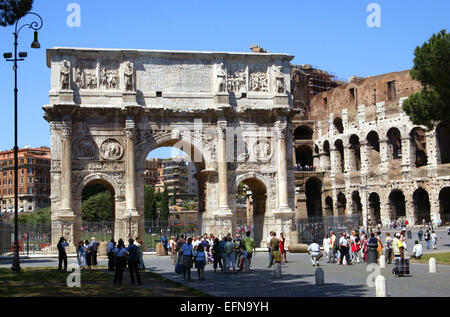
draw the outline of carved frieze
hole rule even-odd
[[[125,166],[125,163],[121,161],[95,161],[77,160],[73,160],[72,165],[72,169],[74,170],[85,171],[117,171],[124,170]]]
[[[124,76],[125,90],[128,91],[132,91],[134,90],[134,86],[133,82],[134,74],[133,65],[129,62],[127,62],[124,71]]]
[[[52,160],[51,163],[51,171],[61,171],[61,160]]]
[[[274,70],[275,84],[275,91],[278,93],[284,93],[286,90],[286,88],[284,79],[284,75],[282,71],[282,66],[275,66]]]
[[[262,64],[261,65],[257,64],[252,66],[250,69],[250,91],[264,92],[268,92],[268,85],[267,66]]]
[[[227,89],[228,91],[237,92],[246,92],[247,90],[247,77],[246,66],[241,64],[229,64],[227,67]]]
[[[227,78],[227,73],[224,67],[224,65],[225,64],[221,63],[217,65],[216,66],[215,86],[215,91],[218,92],[226,92],[227,87],[227,83],[226,76]]]
[[[116,90],[120,88],[119,62],[115,61],[103,61],[101,66],[100,69],[100,89]]]
[[[97,147],[95,143],[91,140],[86,138],[81,138],[74,143],[73,152],[73,156],[75,159],[88,160],[92,160],[97,158]]]
[[[78,66],[74,69],[75,73],[74,78],[75,78],[75,82],[79,89],[96,89],[98,86],[98,80],[96,71],[97,67],[96,64],[96,60],[78,60]]]
[[[100,153],[102,158],[106,160],[118,160],[122,157],[123,153],[123,148],[119,141],[113,138],[109,138],[103,142],[100,148]]]

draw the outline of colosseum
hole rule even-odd
[[[388,224],[395,220],[407,221],[412,225],[417,225],[427,222],[440,220],[444,223],[450,221],[450,125],[441,123],[432,130],[413,124],[402,108],[403,101],[412,94],[422,89],[421,84],[410,77],[409,71],[402,71],[366,78],[354,77],[336,87],[314,95],[308,102],[297,102],[296,107],[301,109],[294,119],[294,160],[298,165],[295,169],[296,201],[296,211],[298,219],[357,214],[361,225]],[[293,93],[295,100],[295,87]]]

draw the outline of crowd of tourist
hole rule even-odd
[[[167,245],[169,253],[174,265],[182,266],[182,270],[184,279],[191,280],[191,270],[194,266],[197,270],[198,280],[205,280],[204,271],[206,265],[212,265],[215,273],[219,269],[223,272],[229,274],[235,274],[244,270],[244,266],[246,259],[248,262],[248,267],[250,268],[252,258],[255,248],[254,240],[250,237],[251,233],[247,231],[244,237],[237,233],[233,239],[231,233],[225,236],[220,236],[216,237],[213,233],[209,235],[205,233],[203,236],[186,237],[182,235],[175,237],[173,235]]]
[[[295,165],[294,168],[297,171],[316,171],[316,167],[313,165],[305,165],[303,166],[299,163]]]
[[[423,254],[422,246],[419,242],[423,238],[427,244],[427,249],[431,248],[436,250],[438,239],[436,233],[431,228],[425,227],[425,234],[421,227],[418,232],[418,239],[410,249],[407,244],[407,229],[403,228],[392,236],[390,232],[386,232],[384,238],[382,238],[381,225],[379,225],[377,230],[367,233],[362,230],[352,230],[349,232],[341,232],[337,235],[332,230],[322,241],[323,253],[317,241],[313,241],[308,247],[308,251],[311,257],[312,266],[319,266],[319,260],[324,257],[327,263],[336,263],[340,265],[345,264],[350,265],[354,263],[367,263],[368,259],[368,250],[376,251],[377,261],[379,261],[380,256],[384,254],[386,263],[391,264],[394,258],[399,257],[405,257],[420,258]]]

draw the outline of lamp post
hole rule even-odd
[[[8,52],[3,54],[6,61],[15,63],[13,67],[15,84],[14,93],[14,167],[14,210],[15,214],[14,229],[14,249],[12,266],[11,268],[12,272],[21,272],[19,256],[18,233],[18,144],[17,115],[18,94],[17,83],[17,61],[23,61],[27,56],[27,52],[17,52],[18,38],[20,31],[26,26],[33,30],[34,30],[34,39],[31,45],[31,48],[40,48],[40,45],[38,41],[38,31],[43,27],[43,20],[37,13],[29,12],[24,15],[33,15],[39,19],[37,22],[33,21],[32,23],[23,25],[18,28],[19,18],[16,22],[14,36],[14,59],[12,53]]]

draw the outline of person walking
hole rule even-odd
[[[426,242],[427,249],[431,248],[430,247],[431,233],[430,235],[429,229],[427,229],[424,235],[424,239]]]
[[[360,246],[360,239],[358,233],[355,231],[354,230],[351,239],[352,245],[351,243],[352,253],[353,257],[351,258],[352,262],[356,263],[360,263],[361,262],[360,251],[361,247]]]
[[[417,234],[418,236],[418,240],[421,241],[422,241],[423,233],[422,227],[420,227]]]
[[[127,259],[126,257],[127,255],[127,251],[123,240],[119,239],[117,246],[113,250],[115,265],[115,273],[113,281],[113,284],[116,285],[117,283],[122,284],[123,272],[125,268]]]
[[[113,271],[115,270],[114,265],[114,255],[113,250],[115,247],[115,243],[114,239],[111,239],[107,246],[106,250],[108,258],[108,269],[109,271]]]
[[[233,241],[234,248],[235,262],[236,265],[239,266],[241,255],[241,251],[240,253],[241,247],[241,239],[239,233],[236,233],[235,237]]]
[[[337,244],[336,237],[333,231],[330,231],[330,255],[328,263],[336,263]]]
[[[287,258],[287,253],[285,249],[285,244],[286,238],[285,240],[284,234],[282,231],[280,234],[280,241],[279,250],[281,253],[281,263],[283,263],[283,256],[284,258],[284,262],[287,263],[288,263]]]
[[[64,272],[67,272],[67,259],[66,248],[68,245],[68,244],[64,237],[61,237],[57,245],[58,253],[58,271],[62,272],[62,265],[64,261]]]
[[[327,234],[323,240],[323,247],[325,255],[327,259],[327,263],[329,263],[330,257],[330,239],[328,235]]]
[[[195,267],[197,270],[199,280],[203,280],[205,279],[204,274],[204,269],[206,265],[206,254],[204,249],[203,244],[199,244],[197,248],[198,249],[194,251],[194,255]]]
[[[345,256],[347,263],[347,265],[351,265],[351,260],[349,254],[349,241],[346,233],[343,233],[342,236],[339,241],[340,251],[340,259],[339,264],[342,265],[343,263],[344,256]]]
[[[177,241],[175,249],[176,249],[176,259],[177,259],[175,263],[179,263],[182,262],[182,256],[181,249],[185,242],[184,240],[184,236],[182,234]]]
[[[391,264],[392,262],[392,239],[389,232],[388,233],[387,231],[385,240],[386,242],[385,255],[387,263],[387,264]]]
[[[169,245],[167,237],[165,233],[163,233],[161,237],[161,242],[167,254],[168,250],[168,245]]]
[[[219,249],[221,256],[220,260],[222,265],[221,268],[222,268],[222,272],[225,272],[226,270],[226,259],[224,247],[227,242],[227,238],[225,235],[220,241],[219,245]]]
[[[134,244],[134,240],[130,238],[128,242],[129,242],[129,245],[126,250],[128,254],[128,266],[130,277],[131,283],[135,285],[135,279],[134,275],[136,275],[136,278],[139,285],[142,285],[139,270],[139,255],[138,246]]]
[[[277,245],[279,251],[280,244],[280,240],[276,237],[276,232],[272,232],[272,239],[270,241],[270,248],[272,253],[274,249]],[[268,268],[271,268],[273,264],[273,257],[271,254],[270,259],[270,260]]]
[[[79,267],[83,269],[84,271],[86,264],[85,247],[84,243],[83,241],[79,241],[77,249],[77,258]]]
[[[188,279],[189,281],[193,280],[191,278],[191,273],[192,263],[193,251],[192,240],[193,240],[190,236],[187,241],[182,247],[180,251],[183,257],[183,264],[185,268],[183,275],[184,279],[186,279],[186,274],[187,272]]]
[[[174,266],[176,263],[176,251],[175,247],[176,243],[175,241],[176,241],[174,236],[171,236],[171,238],[169,242],[170,258],[172,259]]]
[[[436,249],[437,247],[437,243],[438,239],[436,234],[434,230],[433,230],[430,236],[431,240],[431,243],[432,249]]]

